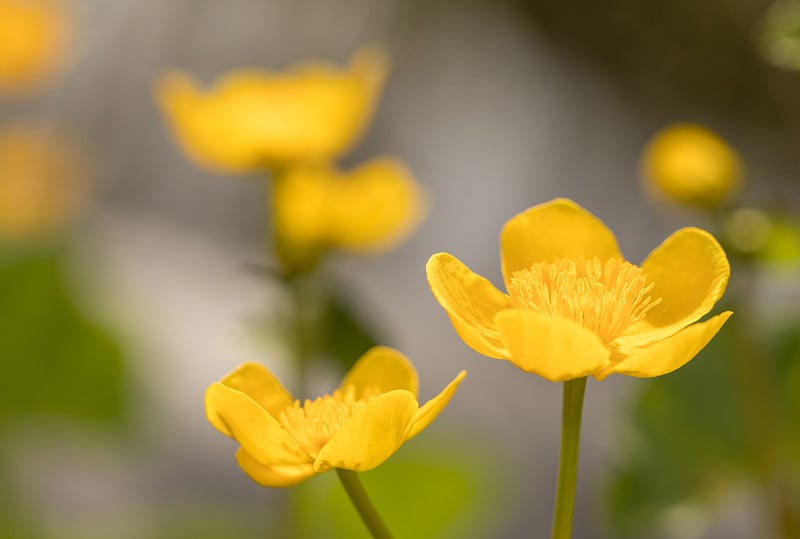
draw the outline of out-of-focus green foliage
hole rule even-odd
[[[769,335],[757,335],[755,324],[747,324],[745,313],[735,313],[729,323],[699,356],[679,372],[650,381],[639,394],[634,404],[630,429],[622,446],[618,468],[610,483],[609,512],[615,537],[657,537],[659,530],[676,534],[675,526],[687,525],[687,514],[677,519],[678,511],[692,511],[698,519],[697,526],[713,521],[713,512],[724,505],[726,495],[741,487],[756,489],[756,499],[764,500],[765,510],[784,514],[789,530],[797,523],[789,513],[799,510],[800,490],[800,389],[800,323],[796,321]],[[777,492],[775,502],[765,500],[765,491]]]
[[[106,425],[114,424],[124,417],[125,373],[123,350],[112,331],[93,318],[74,296],[66,278],[66,252],[59,248],[31,248],[23,250],[8,250],[0,255],[0,429],[8,422],[32,416],[68,417]]]
[[[789,214],[748,207],[737,209],[725,217],[722,227],[722,241],[729,254],[749,261],[756,261],[769,266],[787,269],[797,268],[800,263],[800,224],[795,217]]]
[[[35,524],[37,520],[30,513],[30,509],[17,497],[17,490],[8,472],[9,468],[0,451],[0,539],[39,539],[42,535]]]
[[[320,325],[322,335],[320,341],[320,352],[326,356],[333,358],[342,372],[347,372],[357,359],[370,348],[382,341],[378,337],[375,330],[362,321],[354,308],[339,294],[333,292],[325,298]]]
[[[787,70],[800,70],[800,3],[796,0],[777,0],[771,5],[764,18],[764,27],[761,45],[765,56],[772,64]]]
[[[287,343],[294,349],[296,358],[302,357],[311,363],[318,360],[328,361],[341,373],[346,373],[360,356],[377,344],[387,344],[375,322],[367,320],[350,298],[358,297],[347,283],[314,274],[309,276],[300,276],[286,282],[291,301],[254,320],[255,331],[270,341]]]
[[[374,470],[361,474],[365,487],[387,525],[397,539],[436,538],[485,538],[514,509],[510,503],[513,498],[505,484],[509,472],[497,464],[501,460],[487,448],[473,442],[466,443],[457,436],[434,439],[427,437],[405,447],[388,461]],[[309,539],[368,539],[369,533],[333,473],[316,477],[305,483],[295,491],[294,521],[298,537]]]

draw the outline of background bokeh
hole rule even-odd
[[[270,262],[264,245],[266,184],[257,178],[220,176],[195,167],[177,147],[153,98],[153,83],[165,69],[180,67],[207,83],[226,70],[245,65],[276,70],[311,56],[344,62],[361,43],[381,43],[393,61],[378,113],[351,161],[386,152],[402,156],[431,197],[430,215],[407,244],[381,257],[336,256],[329,268],[367,326],[411,358],[420,373],[422,398],[432,396],[463,367],[470,374],[448,409],[431,428],[397,455],[400,476],[416,462],[441,484],[462,486],[431,495],[423,482],[393,498],[386,493],[387,505],[431,506],[452,495],[478,516],[470,529],[474,537],[544,537],[549,526],[558,454],[561,386],[477,355],[460,340],[428,289],[423,268],[430,254],[447,250],[499,285],[498,233],[505,220],[522,209],[558,196],[570,197],[600,217],[616,233],[625,256],[638,263],[674,229],[688,225],[713,226],[713,218],[653,199],[640,184],[639,159],[645,143],[654,132],[670,122],[698,122],[714,129],[739,151],[748,171],[742,199],[792,217],[800,212],[800,73],[791,69],[791,38],[800,39],[788,15],[776,16],[773,3],[751,0],[705,2],[624,0],[561,3],[506,0],[499,2],[209,0],[135,1],[71,0],[62,64],[44,88],[0,99],[0,125],[26,121],[53,126],[79,150],[90,183],[87,207],[63,240],[24,247],[26,260],[1,273],[0,319],[8,335],[33,335],[0,349],[0,363],[19,398],[3,405],[1,487],[16,509],[11,537],[282,537],[278,523],[288,514],[305,523],[308,536],[346,536],[346,524],[319,527],[347,509],[329,494],[339,486],[319,476],[297,497],[259,487],[239,471],[232,456],[236,445],[213,430],[204,417],[205,388],[244,359],[262,361],[293,387],[293,370],[278,336],[264,329],[264,318],[285,300],[284,292],[259,269]],[[617,376],[587,385],[574,537],[593,539],[619,536],[609,501],[637,421],[632,414],[649,382]],[[719,479],[721,495],[711,507],[672,502],[646,537],[750,538],[773,532],[756,490],[737,474]],[[769,329],[796,315],[800,291],[796,268],[750,270],[749,319]],[[339,373],[322,368],[312,373],[310,396],[335,387]],[[714,399],[701,391],[685,397],[678,413],[690,418]],[[648,468],[667,476],[677,464],[661,461]],[[444,536],[465,537],[470,533],[454,524]],[[736,389],[730,402],[751,398]],[[19,283],[38,275],[27,289]]]

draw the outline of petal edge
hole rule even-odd
[[[608,364],[610,351],[596,334],[565,318],[518,310],[506,310],[496,316],[497,325],[510,352],[510,361],[520,369],[537,374],[551,381],[563,381],[582,377],[594,372]]]

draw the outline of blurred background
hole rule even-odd
[[[800,210],[800,1],[778,0],[536,2],[520,0],[454,2],[322,0],[28,1],[58,13],[51,23],[21,32],[9,0],[0,0],[0,230],[7,221],[0,258],[0,537],[66,538],[355,537],[362,533],[330,473],[290,492],[261,488],[240,472],[233,458],[236,445],[207,424],[203,403],[205,388],[244,360],[262,361],[294,390],[300,386],[280,336],[267,322],[286,300],[286,291],[263,273],[273,257],[266,247],[266,183],[256,175],[232,176],[202,170],[183,155],[154,99],[154,83],[167,69],[181,68],[206,85],[230,69],[247,66],[277,71],[307,58],[324,58],[342,65],[362,43],[380,44],[391,58],[391,71],[373,121],[345,165],[385,152],[402,157],[430,197],[429,215],[407,242],[382,256],[334,255],[325,266],[360,329],[409,355],[421,376],[421,399],[431,398],[463,367],[470,375],[438,422],[364,480],[399,537],[541,537],[549,530],[558,454],[561,386],[476,354],[462,342],[428,289],[423,266],[431,254],[446,250],[500,286],[498,231],[513,214],[556,197],[572,197],[615,231],[625,256],[637,264],[673,230],[690,224],[712,229],[729,249],[735,270],[726,301],[738,313],[708,350],[679,372],[654,381],[614,377],[587,385],[574,537],[586,539],[620,537],[709,538],[796,537],[800,478],[800,355],[797,217]],[[701,123],[734,147],[745,169],[742,191],[724,209],[692,209],[656,196],[641,184],[641,153],[655,132],[673,122]],[[4,53],[39,31],[44,57],[31,74],[3,65]],[[311,397],[334,388],[342,375],[335,364],[320,363],[305,384]],[[2,187],[11,177],[52,178],[46,187]],[[744,246],[735,239],[760,225],[763,234]],[[400,530],[411,512],[428,527]],[[740,222],[728,219],[742,208],[756,208]]]

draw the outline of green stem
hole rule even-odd
[[[356,509],[367,527],[375,539],[391,539],[391,535],[368,496],[357,473],[353,471],[337,468],[336,471],[341,482]]]
[[[580,430],[584,392],[586,383],[586,377],[564,381],[561,444],[557,490],[553,520],[552,539],[567,539],[571,538],[577,477]]]

